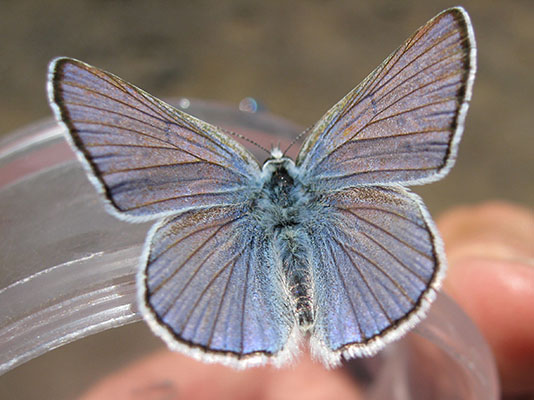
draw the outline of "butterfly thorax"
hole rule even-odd
[[[311,196],[301,182],[299,175],[299,171],[291,159],[283,157],[278,159],[271,159],[266,162],[263,167],[261,190],[254,204],[255,214],[260,216],[260,223],[266,231],[279,231],[285,228],[296,228],[303,222],[301,214],[303,209],[310,201]]]
[[[258,221],[262,226],[267,235],[266,239],[271,242],[279,259],[279,264],[282,269],[282,276],[292,298],[299,324],[304,330],[313,324],[313,311],[311,296],[311,276],[308,260],[305,223],[311,199],[311,195],[300,181],[298,169],[291,159],[283,157],[268,160],[263,167],[263,186],[258,199],[254,205],[254,214],[260,216]]]

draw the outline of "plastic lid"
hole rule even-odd
[[[97,194],[64,139],[62,130],[54,121],[48,121],[14,133],[0,141],[0,199],[2,239],[0,243],[0,374],[64,344],[107,329],[140,320],[136,305],[135,276],[142,244],[150,224],[129,224],[110,217],[104,210]],[[495,363],[487,345],[475,326],[451,299],[441,292],[427,318],[402,340],[390,346],[375,358],[348,362],[345,367],[359,380],[367,383],[367,399],[425,399],[432,398],[497,399],[499,391]],[[257,103],[251,98],[242,103],[241,110],[207,102],[179,99],[176,104],[190,113],[227,129],[239,132],[267,147],[272,143],[284,146],[301,131],[299,127],[258,109]],[[269,155],[243,142],[262,161]]]

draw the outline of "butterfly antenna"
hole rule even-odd
[[[268,154],[271,154],[271,152],[267,150],[267,149],[256,142],[236,132],[232,131],[219,127],[223,132],[229,135],[237,137],[255,146],[264,151]]]
[[[299,134],[297,136],[290,144],[286,149],[283,154],[285,156],[291,147],[296,143],[311,130],[312,127],[311,126],[307,128]]]

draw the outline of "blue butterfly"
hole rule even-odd
[[[446,262],[438,232],[421,199],[404,187],[432,182],[446,175],[454,163],[472,90],[476,59],[474,36],[468,14],[461,8],[451,8],[438,15],[421,28],[313,126],[294,162],[276,148],[262,167],[248,151],[220,129],[176,109],[111,74],[71,58],[57,58],[50,64],[48,90],[55,117],[67,128],[67,138],[105,202],[106,209],[117,218],[132,222],[157,220],[147,237],[137,279],[139,308],[152,330],[166,341],[169,347],[201,360],[242,367],[270,362],[279,366],[293,358],[303,337],[309,337],[310,352],[328,366],[338,365],[342,357],[371,356],[410,329],[424,317],[444,276]]]

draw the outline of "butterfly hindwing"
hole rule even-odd
[[[307,181],[326,191],[361,185],[399,183],[408,185],[425,183],[437,180],[446,174],[454,162],[471,93],[475,69],[475,43],[469,17],[462,8],[454,8],[441,13],[421,28],[388,58],[359,85],[330,110],[312,129],[297,158],[297,165],[302,168]]]
[[[276,264],[271,242],[266,240],[264,232],[251,221],[245,208],[241,206],[226,206],[200,210],[192,210],[175,217],[169,217],[156,225],[148,236],[143,270],[138,278],[138,290],[144,314],[154,331],[164,338],[171,348],[178,349],[207,361],[218,360],[234,365],[263,362],[270,357],[282,359],[288,356],[292,348],[288,342],[294,324],[291,303],[282,287],[280,266]]]
[[[322,199],[332,209],[329,223],[317,226],[311,236],[311,267],[316,289],[314,294],[316,317],[312,338],[312,350],[327,362],[337,364],[341,353],[357,356],[372,355],[386,344],[411,328],[424,314],[442,280],[446,267],[441,244],[427,210],[417,196],[401,186],[368,186],[360,188],[348,189],[329,194]]]
[[[109,211],[120,218],[134,221],[158,218],[187,209],[240,202],[240,194],[260,172],[257,161],[239,144],[211,125],[179,111],[119,78],[111,74],[73,59],[59,58],[52,62],[50,67],[49,90],[51,102],[59,120],[64,122],[69,132],[67,136],[86,168],[93,183],[106,198]]]

